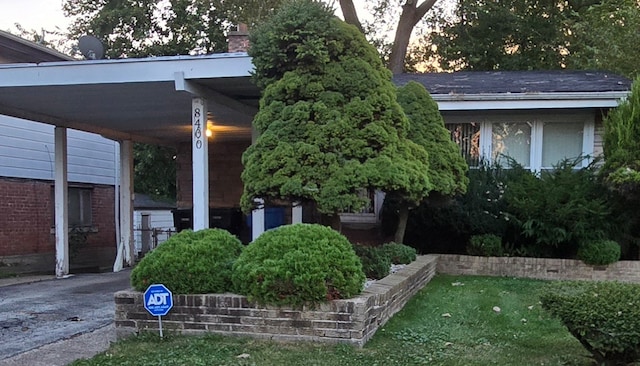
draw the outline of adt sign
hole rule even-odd
[[[147,289],[144,294],[144,306],[147,311],[152,315],[157,316],[163,316],[167,314],[173,305],[172,295],[171,291],[162,284],[151,284]]]

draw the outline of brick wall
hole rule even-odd
[[[507,257],[480,257],[460,255],[444,255],[440,254],[438,260],[437,269],[438,273],[460,275],[502,276],[551,280],[611,280],[640,283],[640,261],[620,261],[607,266],[598,266],[588,265],[578,260],[541,258]]]
[[[53,182],[27,179],[0,178],[0,249],[0,271],[13,273],[36,272],[52,272],[55,268],[55,237],[52,230],[54,223]],[[70,263],[71,268],[86,267],[105,267],[112,264],[115,256],[114,188],[110,186],[92,186],[92,211],[93,232],[88,235],[88,243]]]
[[[351,299],[330,301],[313,309],[308,308],[298,309],[283,307],[261,306],[248,302],[245,297],[231,294],[173,295],[174,306],[170,313],[162,319],[163,328],[170,332],[190,334],[218,333],[278,340],[311,341],[350,343],[362,347],[388,319],[404,307],[407,301],[428,283],[435,274],[437,256],[422,256],[399,272],[388,276],[368,288],[358,297]],[[143,331],[158,331],[158,321],[144,309],[142,293],[129,290],[115,293],[116,315],[115,322],[117,337],[123,337]]]
[[[240,177],[243,169],[241,161],[242,154],[250,145],[251,141],[219,141],[211,140],[209,144],[209,193],[211,207],[239,207],[240,198],[243,190],[243,185]],[[179,144],[177,154],[177,208],[192,208],[192,157],[191,142]]]

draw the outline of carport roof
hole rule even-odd
[[[209,110],[209,119],[214,125],[214,133],[229,139],[250,137],[251,121],[256,110],[259,91],[251,82],[249,76],[252,69],[251,58],[244,53],[230,53],[199,56],[182,56],[110,60],[47,62],[36,64],[14,64],[0,65],[0,114],[98,133],[110,138],[157,142],[171,144],[181,140],[189,141],[191,128],[191,100],[196,95],[207,98]]]

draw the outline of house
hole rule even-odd
[[[54,126],[29,120],[0,115],[0,217],[0,273],[53,272],[55,265],[54,203]],[[94,134],[76,130],[68,130],[68,166],[69,178],[68,191],[71,256],[71,268],[78,271],[112,266],[115,253],[115,195],[117,150],[115,142]],[[17,63],[68,62],[73,58],[5,32],[0,31],[0,64]]]
[[[155,199],[148,195],[139,193],[135,193],[133,202],[134,212],[133,223],[135,232],[134,239],[135,252],[139,257],[168,239],[175,231],[173,211],[176,207],[174,202],[169,202],[162,200]]]
[[[119,166],[120,178],[120,233],[117,254],[131,264],[133,248],[131,146],[134,140],[175,146],[177,150],[177,208],[187,210],[194,230],[209,227],[212,209],[234,215],[242,192],[241,155],[256,137],[252,132],[251,122],[258,108],[260,92],[250,80],[251,58],[241,51],[222,54],[134,59],[81,61],[0,67],[0,112],[17,117],[26,117],[55,126],[61,135],[68,127],[97,133],[120,142]],[[393,80],[400,85],[413,79],[424,84],[438,103],[450,130],[471,164],[476,164],[480,156],[499,159],[502,154],[511,155],[532,169],[544,168],[564,156],[599,153],[601,149],[601,115],[630,93],[630,80],[605,72],[533,71],[526,72],[468,73],[399,75]],[[264,231],[265,208],[253,210],[251,234],[254,239]],[[298,206],[286,210],[286,222],[302,222],[307,213]],[[67,255],[63,230],[56,227],[56,237],[60,240],[57,252],[61,259]],[[354,213],[366,215],[366,220],[376,219],[381,202],[372,202],[373,212]],[[56,175],[55,186],[64,186],[68,175],[63,172]],[[230,35],[230,46],[238,43],[233,37],[242,36],[242,29]],[[56,217],[65,218],[63,202],[56,210]],[[56,150],[65,151],[65,142],[56,140]],[[57,273],[63,275],[67,269],[61,266]],[[64,166],[57,158],[57,166]]]

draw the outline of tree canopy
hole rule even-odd
[[[640,25],[640,5],[637,0],[614,0],[610,1],[594,0],[555,0],[551,1],[533,0],[507,0],[501,1],[459,0],[453,18],[442,15],[433,20],[441,26],[426,37],[425,42],[432,42],[436,49],[435,55],[444,70],[492,70],[497,69],[508,70],[555,69],[565,68],[580,69],[605,69],[633,77],[638,73],[637,58],[640,51],[635,45]]]
[[[358,210],[367,203],[360,194],[362,189],[379,189],[400,194],[408,200],[419,202],[432,188],[428,175],[428,156],[425,150],[407,138],[408,121],[397,101],[389,70],[385,68],[374,47],[369,44],[358,29],[339,20],[326,5],[314,0],[296,0],[281,8],[271,19],[252,31],[250,54],[254,60],[256,81],[265,88],[258,113],[254,120],[254,127],[260,134],[256,142],[243,154],[243,173],[244,191],[241,204],[246,211],[255,206],[254,200],[260,198],[266,201],[315,202],[319,212],[336,217],[339,212]]]

